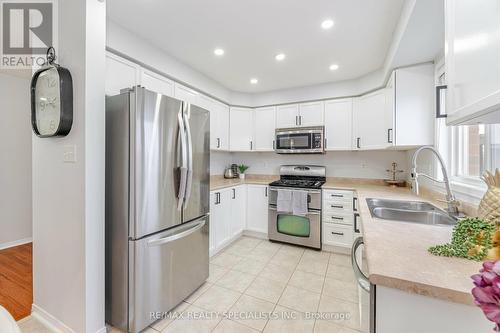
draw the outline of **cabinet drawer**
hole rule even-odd
[[[323,243],[328,245],[332,245],[346,247],[351,247],[353,239],[353,231],[351,226],[334,225],[327,223],[323,223]]]
[[[354,196],[354,192],[349,190],[323,190],[323,196],[324,200],[335,200],[350,201],[352,202]]]
[[[344,199],[343,201],[337,200],[333,201],[329,200],[324,200],[323,203],[323,211],[328,212],[352,212],[353,210],[353,199],[345,201]]]
[[[354,216],[352,212],[346,214],[345,212],[323,212],[323,216],[322,218],[323,222],[328,223],[332,223],[339,224],[348,225],[352,226],[354,223]]]

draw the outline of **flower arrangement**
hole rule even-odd
[[[495,323],[494,331],[500,332],[500,261],[485,261],[479,274],[471,276],[475,286],[471,292],[474,298],[475,304],[482,309],[487,319]]]

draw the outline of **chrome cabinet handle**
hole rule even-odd
[[[331,208],[337,208],[342,209],[345,207],[342,205],[331,205]]]
[[[357,197],[353,197],[353,209],[354,211],[358,211],[357,204],[358,199]]]
[[[148,245],[151,246],[156,246],[166,244],[182,238],[186,237],[200,229],[206,224],[206,220],[201,220],[203,221],[199,222],[193,227],[187,230],[182,231],[163,238],[148,241]]]
[[[336,194],[332,194],[329,196],[334,197],[343,198],[344,196],[345,195]]]
[[[387,131],[387,142],[389,143],[393,143],[392,137],[392,133],[393,129],[391,128],[390,127]]]
[[[268,187],[266,187],[265,190],[265,197],[268,197]]]
[[[273,150],[276,149],[275,146],[275,140],[273,140],[272,144]]]
[[[250,140],[250,150],[253,150],[253,142],[254,141]]]
[[[331,219],[340,220],[344,220],[344,218],[342,217],[331,216]]]
[[[345,234],[343,233],[335,232],[331,232],[331,234],[335,235],[342,236]]]
[[[360,145],[360,139],[362,138],[358,137],[357,140],[357,148],[360,149],[361,148]]]
[[[220,138],[217,138],[217,148],[220,148],[221,144],[221,142]]]
[[[362,237],[358,237],[354,242],[351,251],[351,263],[356,277],[361,288],[363,288],[365,291],[370,292],[370,283],[368,278],[361,270],[357,262],[356,257],[356,252],[359,246],[363,244],[364,244],[363,239]]]
[[[235,199],[236,197],[236,193],[234,188],[232,189],[233,195],[232,199]]]

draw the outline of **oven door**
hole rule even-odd
[[[321,249],[321,212],[316,210],[309,210],[307,215],[303,216],[299,216],[283,212],[278,212],[275,206],[269,206],[268,235],[269,239],[293,244],[305,246],[317,249]]]

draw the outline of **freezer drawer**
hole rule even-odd
[[[129,330],[134,333],[144,329],[155,320],[150,313],[169,311],[193,292],[209,277],[209,217],[206,216],[161,233],[136,241],[129,241],[130,250],[129,293]]]

